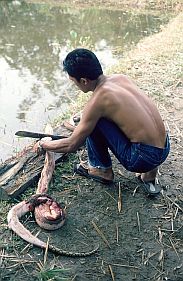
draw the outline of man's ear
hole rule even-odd
[[[86,78],[80,78],[80,83],[86,85],[87,85],[88,81],[88,79]]]

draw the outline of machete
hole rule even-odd
[[[18,131],[14,134],[21,137],[27,137],[40,139],[46,137],[50,137],[53,139],[51,140],[56,140],[66,138],[66,136],[55,135],[43,133],[39,133],[27,131]]]

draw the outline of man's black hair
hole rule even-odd
[[[94,53],[89,50],[83,48],[79,48],[74,50],[68,54],[63,62],[64,71],[66,71],[69,75],[70,76],[75,78],[79,82],[81,78],[87,78],[91,80],[95,80],[103,73],[101,65],[98,59]]]

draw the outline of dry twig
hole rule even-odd
[[[78,229],[75,230],[77,231],[85,237],[88,238],[87,235],[83,233],[83,232]]]
[[[109,269],[112,279],[112,281],[115,281],[114,272],[113,274],[112,266],[110,265],[108,265]]]
[[[173,243],[172,239],[169,237],[169,240],[172,246],[172,247],[174,250],[179,260],[180,260],[180,257],[176,249],[174,244]]]
[[[140,268],[136,266],[132,266],[123,264],[111,264],[111,265],[119,267],[122,267],[134,269],[138,269]]]
[[[110,196],[115,202],[117,201],[109,192],[105,191],[104,192]]]
[[[141,230],[140,221],[139,214],[137,211],[137,220],[139,233]]]
[[[140,187],[137,185],[133,192],[133,195],[134,197],[136,193],[138,188]]]
[[[92,221],[92,224],[97,232],[101,237],[105,243],[109,248],[111,248],[109,243],[102,231],[101,231],[95,223],[96,222]]]
[[[119,228],[117,222],[116,223],[116,238],[117,244],[119,241]]]
[[[158,230],[159,236],[159,241],[161,245],[162,243],[163,234],[160,228],[159,226]]]
[[[122,206],[122,201],[121,190],[120,181],[119,183],[119,187],[118,200],[118,208],[119,214],[121,212]]]
[[[169,197],[166,195],[166,198],[174,204],[177,208],[183,212],[183,209],[175,202]]]

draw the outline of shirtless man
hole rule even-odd
[[[157,195],[161,190],[155,180],[158,166],[164,162],[168,155],[170,148],[169,139],[164,126],[162,119],[156,107],[146,94],[141,91],[127,76],[119,74],[108,76],[104,75],[100,63],[94,53],[85,49],[76,49],[69,53],[66,57],[63,63],[64,69],[69,75],[69,79],[73,81],[79,89],[86,93],[90,91],[94,92],[84,108],[81,120],[70,137],[61,140],[47,141],[41,140],[34,146],[34,151],[38,151],[40,147],[45,150],[64,153],[76,151],[82,143],[86,140],[87,151],[88,155],[88,166],[83,166],[81,163],[75,166],[75,172],[81,175],[92,178],[106,184],[113,182],[114,177],[111,158],[109,152],[109,148],[119,161],[127,170],[138,173],[140,178],[143,183],[144,189],[149,195]]]

